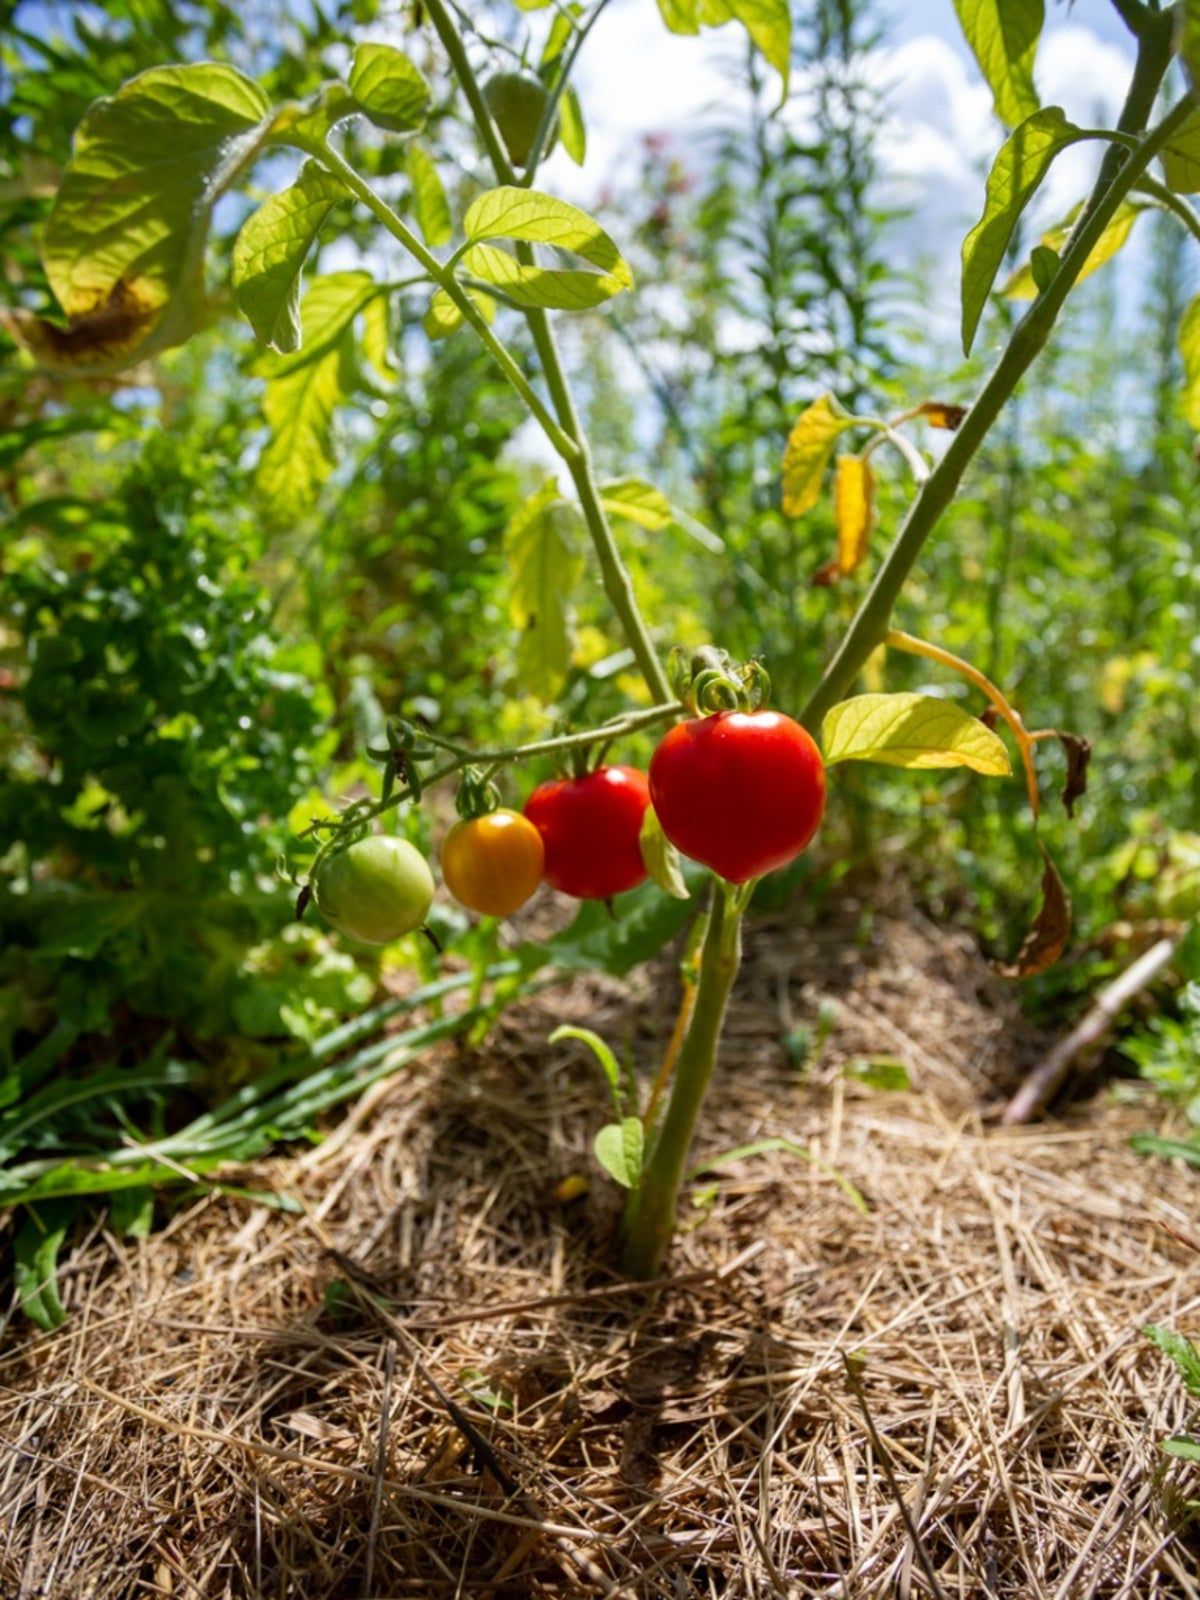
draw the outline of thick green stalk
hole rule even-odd
[[[802,721],[815,732],[828,710],[848,693],[870,654],[883,642],[894,605],[924,545],[954,497],[965,472],[1010,396],[1049,338],[1061,308],[1107,224],[1152,159],[1197,106],[1196,95],[1188,95],[1131,154],[1122,144],[1110,149],[1052,281],[1017,325],[1003,354],[943,456],[923,486],[839,648],[803,712]],[[1171,57],[1170,19],[1165,13],[1159,20],[1164,25],[1142,34],[1135,70],[1119,126],[1121,131],[1135,132],[1144,127]]]
[[[631,1192],[621,1226],[620,1266],[629,1278],[645,1280],[657,1277],[674,1229],[677,1202],[696,1123],[712,1077],[729,994],[737,975],[741,958],[741,911],[732,888],[717,879],[713,885],[709,923],[702,950],[693,1013],[676,1062],[667,1108],[637,1189]]]

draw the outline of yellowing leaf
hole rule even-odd
[[[113,96],[96,101],[76,131],[72,155],[43,231],[42,256],[49,282],[70,324],[66,330],[26,314],[15,319],[15,331],[44,364],[55,370],[96,374],[117,371],[150,352],[186,341],[200,321],[205,307],[204,260],[209,223],[216,200],[260,151],[270,132],[271,105],[261,88],[230,67],[210,62],[149,69],[130,80]]]
[[[813,402],[801,415],[791,430],[783,456],[782,509],[789,517],[799,517],[810,511],[820,497],[822,480],[836,441],[840,434],[853,424],[853,419],[845,413],[831,394],[826,393]]]
[[[874,484],[872,470],[868,462],[859,456],[843,455],[837,460],[834,493],[834,507],[838,546],[838,566],[842,575],[851,575],[865,559],[874,522]]]
[[[576,90],[572,87],[567,87],[560,104],[560,130],[563,148],[575,164],[581,167],[585,164],[587,148],[587,134],[581,106]]]
[[[301,306],[302,343],[299,349],[286,353],[265,351],[256,359],[253,369],[257,375],[273,378],[292,372],[323,354],[332,346],[340,342],[343,333],[372,300],[382,293],[371,276],[362,270],[327,274],[312,280]]]
[[[609,515],[630,521],[650,532],[658,532],[670,526],[674,520],[674,512],[665,495],[651,485],[632,477],[600,485],[600,498]]]
[[[552,700],[563,685],[571,661],[572,594],[585,566],[580,547],[580,514],[559,497],[556,484],[550,479],[539,492],[520,507],[505,532],[504,549],[510,572],[510,616],[521,633],[516,657],[521,684],[545,703]]]
[[[387,382],[395,379],[397,372],[392,357],[388,299],[384,293],[369,300],[363,310],[362,339],[363,354],[380,378]]]
[[[967,41],[993,94],[997,116],[1011,128],[1037,110],[1039,104],[1033,81],[1032,70],[1044,18],[1043,0],[954,0],[955,11]]]
[[[1191,427],[1200,432],[1200,294],[1188,304],[1181,320],[1178,335],[1184,370],[1183,408],[1184,416]]]
[[[270,199],[249,217],[236,238],[232,255],[232,281],[238,304],[261,341],[286,354],[298,350],[302,337],[299,311],[301,276],[305,259],[332,206],[347,193],[342,183],[314,161],[307,161],[293,186]]]
[[[966,767],[986,775],[1005,776],[1012,772],[1007,750],[995,732],[951,701],[915,693],[865,694],[836,704],[823,720],[822,741],[826,766],[847,760],[867,760],[913,769]]]
[[[988,176],[983,217],[965,238],[962,250],[962,337],[964,352],[969,353],[985,304],[1021,213],[1043,179],[1055,156],[1063,149],[1087,135],[1067,121],[1060,107],[1052,107],[1038,111],[1021,123],[1003,145]]]
[[[347,336],[314,359],[299,365],[267,383],[262,407],[272,434],[259,460],[257,481],[273,515],[282,522],[307,512],[335,463],[332,432],[333,414],[346,389],[350,355]]]
[[[1124,200],[1101,234],[1085,262],[1076,281],[1081,282],[1112,258],[1125,244],[1138,217],[1147,207],[1141,203]],[[1014,299],[1034,299],[1038,292],[1031,267],[1028,263],[1016,270],[1005,284],[1002,291],[1006,297]],[[1077,206],[1063,222],[1043,235],[1041,241],[1043,246],[1060,254],[1068,238],[1079,210]]]

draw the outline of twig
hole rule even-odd
[[[379,1439],[377,1453],[376,1477],[372,1497],[372,1508],[367,1547],[364,1585],[367,1592],[371,1592],[375,1555],[382,1510],[383,1489],[387,1462],[387,1447],[390,1417],[391,1395],[395,1361],[395,1344],[389,1340],[385,1353],[385,1377],[380,1409]]]
[[[1033,1070],[1003,1110],[1001,1121],[1008,1126],[1025,1123],[1048,1102],[1081,1052],[1104,1037],[1119,1014],[1137,994],[1149,985],[1170,962],[1182,936],[1182,931],[1177,935],[1160,939],[1102,991],[1094,1004],[1075,1028],[1051,1050]]]

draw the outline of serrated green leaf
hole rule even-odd
[[[589,1029],[565,1024],[556,1029],[550,1036],[548,1042],[552,1044],[568,1040],[573,1040],[583,1043],[593,1054],[599,1064],[610,1087],[618,1115],[622,1108],[622,1084],[620,1067],[612,1050],[600,1035]]]
[[[633,273],[612,239],[593,218],[575,206],[539,192],[514,186],[502,186],[480,195],[468,209],[463,222],[466,239],[477,245],[496,238],[543,244],[578,255],[598,269],[600,277],[608,286],[600,299],[633,287]]]
[[[417,224],[426,243],[435,248],[447,244],[454,233],[449,204],[436,164],[424,148],[414,143],[408,147],[407,158],[408,173],[412,191],[412,209]]]
[[[629,477],[600,485],[600,497],[606,511],[610,516],[627,520],[651,532],[659,532],[672,525],[676,518],[672,506],[663,493],[641,479]]]
[[[855,419],[844,412],[831,393],[822,395],[803,412],[791,430],[784,452],[782,468],[782,509],[788,517],[799,517],[811,510],[820,497],[822,482],[838,436],[854,424]]]
[[[186,341],[203,318],[205,246],[214,203],[261,150],[271,129],[271,104],[261,89],[230,66],[206,62],[149,69],[130,80],[113,96],[96,101],[76,131],[71,158],[42,233],[42,255],[49,282],[70,324],[65,330],[32,315],[12,314],[12,330],[42,365],[53,370],[97,374],[119,371],[150,353]]]
[[[58,1256],[68,1230],[78,1211],[77,1202],[58,1199],[29,1208],[16,1231],[13,1247],[14,1282],[21,1309],[37,1327],[49,1332],[62,1325],[66,1318],[57,1283]]]
[[[1149,208],[1143,203],[1126,199],[1121,203],[1094,246],[1083,266],[1076,281],[1081,282],[1115,256],[1125,244],[1138,217]],[[1025,300],[1035,298],[1039,290],[1031,267],[1029,262],[1015,271],[1004,285],[1001,292],[1008,298]],[[1080,209],[1077,205],[1062,223],[1044,234],[1040,242],[1042,247],[1060,253],[1068,238]]]
[[[1200,432],[1200,294],[1189,303],[1181,319],[1178,336],[1184,371],[1183,412],[1187,421],[1192,428]]]
[[[994,96],[996,114],[1007,126],[1014,127],[1036,111],[1039,103],[1033,80],[1033,66],[1044,19],[1044,0],[954,0],[955,11],[966,39]]]
[[[639,843],[643,860],[650,878],[663,892],[676,899],[687,900],[690,895],[682,870],[682,859],[679,852],[666,837],[652,805],[647,807],[639,834]]]
[[[562,97],[560,104],[560,132],[563,148],[575,164],[581,167],[585,164],[587,149],[587,134],[580,101],[576,89],[568,87]]]
[[[295,352],[301,344],[300,291],[303,265],[313,243],[334,204],[347,193],[343,184],[314,161],[307,161],[293,186],[272,198],[251,215],[238,234],[232,253],[232,282],[238,304],[260,340],[282,353]]]
[[[432,99],[432,91],[423,73],[400,51],[391,46],[377,43],[363,43],[356,48],[347,82],[357,103],[372,123],[388,131],[404,133],[415,131],[424,125]]]
[[[504,549],[510,575],[510,617],[520,632],[516,663],[522,685],[545,703],[552,700],[562,687],[569,669],[572,640],[572,596],[584,566],[580,536],[582,520],[578,511],[559,497],[556,484],[551,479],[517,511],[505,534]]]
[[[602,1127],[595,1137],[593,1148],[598,1162],[617,1183],[627,1189],[635,1189],[641,1178],[644,1149],[644,1130],[640,1118],[632,1116]]]
[[[255,360],[252,370],[256,375],[274,379],[296,371],[325,354],[342,340],[342,336],[371,300],[382,293],[368,272],[348,271],[324,275],[311,281],[301,307],[302,342],[299,349],[290,353],[264,352]]]
[[[962,336],[964,352],[969,353],[982,313],[1020,215],[1042,181],[1057,153],[1087,135],[1067,121],[1060,107],[1049,107],[1030,116],[1012,133],[999,152],[987,180],[985,205],[981,219],[966,237],[962,249]]]
[[[1174,1363],[1188,1392],[1194,1396],[1200,1397],[1200,1349],[1189,1339],[1180,1334],[1159,1325],[1150,1324],[1144,1327],[1143,1334]]]
[[[544,944],[524,946],[519,953],[523,960],[577,970],[599,970],[621,977],[651,958],[673,939],[696,912],[692,903],[665,896],[657,886],[648,882],[617,898],[615,918],[601,901],[585,901],[569,926]],[[685,875],[695,888],[703,880],[703,870],[685,864]]]
[[[952,701],[914,693],[860,695],[837,704],[825,717],[822,730],[823,755],[827,767],[847,760],[866,760],[913,769],[933,769],[965,766],[984,775],[1005,776],[1012,772],[1007,750],[996,733]]]
[[[433,340],[444,338],[458,330],[464,322],[463,314],[444,290],[438,289],[432,297],[423,319],[422,325],[427,337]],[[491,297],[479,290],[469,289],[465,291],[489,324],[495,319],[496,302]]]
[[[257,475],[258,485],[275,519],[286,521],[300,516],[313,505],[319,488],[332,472],[336,459],[333,444],[333,414],[347,390],[352,354],[348,333],[339,342],[325,349],[321,355],[269,381],[264,393],[263,408],[271,435],[260,457]]]

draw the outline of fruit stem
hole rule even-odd
[[[706,933],[703,945],[691,1019],[677,1057],[668,1105],[637,1188],[630,1193],[620,1228],[619,1253],[621,1269],[629,1278],[644,1281],[657,1277],[675,1226],[676,1205],[696,1124],[710,1083],[730,992],[740,967],[742,899],[735,887],[714,878]]]

